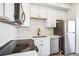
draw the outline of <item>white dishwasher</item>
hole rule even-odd
[[[50,54],[58,53],[59,51],[59,38],[58,37],[52,38],[54,37],[50,38]]]

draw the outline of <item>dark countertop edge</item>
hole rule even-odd
[[[2,46],[0,47],[0,51],[1,50],[6,46],[14,40],[11,40],[9,41]]]

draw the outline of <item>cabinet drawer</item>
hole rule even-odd
[[[49,44],[50,43],[50,39],[46,37],[47,38],[35,38],[34,41],[35,44]]]
[[[34,39],[34,42],[36,46],[40,44],[41,43],[40,39]]]
[[[49,38],[48,38],[42,38],[41,41],[41,43],[45,43],[45,44],[51,41],[50,40]]]

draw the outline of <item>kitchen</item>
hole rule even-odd
[[[74,7],[79,5],[77,4],[78,5],[73,4],[63,3],[59,4],[55,3],[50,4],[46,3],[19,3],[21,4],[17,3],[16,4],[12,3],[0,3],[0,8],[1,6],[0,13],[0,28],[2,28],[2,30],[0,30],[1,35],[0,39],[4,39],[2,40],[0,40],[0,48],[1,46],[5,46],[5,44],[11,40],[16,41],[20,40],[20,44],[22,44],[26,39],[26,41],[30,39],[34,40],[35,48],[33,49],[37,49],[37,53],[36,50],[33,51],[33,54],[32,51],[30,52],[27,51],[29,49],[24,50],[28,52],[27,53],[23,52],[16,53],[14,54],[10,54],[12,55],[26,55],[24,56],[28,55],[31,56],[29,55],[47,56],[51,55],[53,56],[55,54],[63,55],[67,55],[72,54],[70,53],[72,52],[68,53],[69,50],[68,49],[67,40],[68,36],[66,39],[65,33],[66,35],[66,30],[65,25],[68,23],[64,23],[64,30],[65,28],[64,32],[63,37],[64,35],[65,37],[63,43],[65,40],[65,43],[61,44],[61,38],[62,36],[60,35],[55,35],[55,29],[57,26],[57,20],[63,20],[61,21],[66,22],[68,20],[73,21],[77,20],[76,17],[77,15],[78,17],[78,13],[76,16],[76,12],[77,13],[79,9],[78,8],[75,12],[74,8],[77,9]],[[78,26],[76,27],[74,23],[74,25],[72,27],[70,26],[69,28],[72,28],[74,26],[74,28],[77,27],[76,28],[76,29],[75,31],[75,28],[72,32],[75,32],[76,31],[77,33],[75,33],[76,37],[72,40],[76,40],[77,42],[76,44],[75,41],[73,41],[74,43],[73,46],[74,44],[74,50],[76,50],[75,53],[78,53],[78,41],[77,37],[78,32],[77,32],[78,30]],[[1,49],[1,53],[0,55],[3,55]],[[64,46],[62,47],[61,46],[62,44]],[[3,54],[6,55],[7,55],[7,53]],[[5,51],[7,49],[6,47]],[[77,22],[76,25],[78,24]],[[76,45],[76,49],[75,47]],[[63,50],[62,48],[63,48],[64,48]],[[61,48],[62,50],[61,52]],[[8,52],[10,53],[10,51]],[[10,56],[9,54],[8,56]],[[6,30],[7,29],[9,30]],[[10,49],[10,46],[9,47]],[[73,50],[73,47],[72,48]],[[73,55],[73,52],[72,53]]]

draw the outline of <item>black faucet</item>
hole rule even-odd
[[[40,28],[38,28],[37,31],[38,32],[37,35],[40,36]]]

